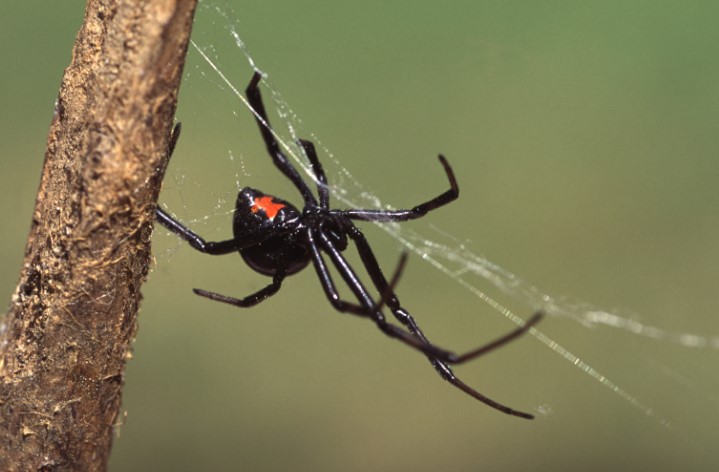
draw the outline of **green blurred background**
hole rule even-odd
[[[221,69],[243,90],[251,71],[226,28],[233,24],[273,86],[302,118],[304,136],[313,133],[368,190],[399,207],[412,205],[446,189],[435,155],[445,152],[457,172],[462,190],[460,201],[408,226],[433,239],[432,224],[552,295],[590,303],[667,332],[702,335],[709,344],[699,349],[610,327],[589,328],[563,316],[548,317],[539,328],[653,410],[649,416],[530,337],[457,370],[464,380],[489,396],[517,408],[545,412],[532,422],[506,417],[467,398],[439,380],[421,356],[379,334],[372,325],[332,311],[311,269],[290,279],[276,297],[247,312],[194,297],[193,286],[241,297],[267,282],[235,257],[211,258],[196,253],[162,230],[155,235],[156,263],[145,290],[133,360],[128,365],[123,408],[127,416],[115,444],[110,470],[699,470],[719,468],[715,430],[719,419],[718,340],[719,222],[717,180],[719,176],[719,4],[715,2],[483,2],[231,1],[217,0],[200,8],[192,38],[216,54]],[[5,244],[0,247],[0,287],[8,300],[17,281],[55,97],[83,12],[83,1],[44,2],[34,1],[0,3],[1,64],[0,85],[0,198]],[[177,115],[185,128],[160,200],[207,238],[229,237],[229,216],[237,186],[251,185],[295,200],[296,194],[269,164],[250,114],[192,50]],[[451,279],[413,255],[397,292],[437,343],[461,351],[506,332],[514,326]],[[366,231],[387,271],[395,264],[402,245],[370,225]],[[535,308],[498,293],[478,278],[472,282],[526,317]],[[322,150],[333,180],[338,171]]]

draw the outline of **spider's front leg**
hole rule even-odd
[[[190,246],[202,253],[213,255],[223,255],[237,252],[242,249],[249,246],[255,245],[262,241],[261,239],[255,240],[247,240],[241,241],[235,238],[228,240],[213,242],[215,241],[207,241],[195,233],[180,222],[163,209],[158,207],[156,210],[156,218],[157,222],[190,244]]]
[[[219,242],[207,241],[189,229],[162,209],[158,208],[156,213],[157,222],[189,243],[191,247],[202,253],[213,255],[223,255],[238,252],[244,248],[253,246],[263,241],[267,237],[260,237],[253,239],[240,240],[236,238]],[[286,276],[286,267],[278,267],[273,277],[272,283],[252,294],[241,299],[225,296],[217,293],[195,288],[193,290],[197,295],[217,301],[240,307],[250,307],[257,304],[276,293],[281,287],[282,282]]]
[[[457,181],[453,171],[446,158],[441,154],[438,156],[450,184],[450,189],[435,197],[410,209],[396,210],[356,209],[342,210],[337,212],[346,217],[355,220],[388,222],[399,222],[417,219],[422,217],[431,211],[452,202],[458,198],[459,194],[459,189]]]
[[[245,91],[247,99],[255,115],[255,118],[268,152],[277,168],[288,178],[299,191],[303,197],[305,204],[312,204],[317,202],[310,189],[287,157],[282,151],[280,145],[274,135],[262,98],[259,87],[262,76],[259,71],[255,71],[252,78]]]
[[[258,244],[264,240],[264,236],[256,238],[247,238],[243,240],[233,239],[221,241],[207,241],[195,233],[186,226],[163,209],[158,207],[155,214],[157,222],[190,244],[191,247],[202,253],[213,255],[223,255],[238,251],[246,247]],[[171,157],[175,149],[181,133],[181,124],[177,123],[171,133],[168,144],[167,155],[167,161]]]

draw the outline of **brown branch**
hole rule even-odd
[[[141,286],[148,272],[155,205],[165,165],[164,157],[175,108],[196,0],[88,0],[84,22],[76,40],[71,63],[65,72],[49,134],[43,171],[25,254],[24,266],[9,311],[0,327],[0,470],[104,470],[107,465],[114,428],[118,420],[125,364],[136,329]]]

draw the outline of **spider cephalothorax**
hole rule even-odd
[[[401,305],[394,291],[395,276],[392,283],[388,282],[366,238],[352,221],[371,221],[398,222],[420,218],[430,211],[449,203],[458,197],[459,189],[452,169],[444,156],[438,155],[451,188],[436,197],[410,209],[398,210],[358,209],[336,210],[330,208],[327,179],[312,142],[299,140],[317,181],[317,197],[282,151],[271,129],[258,86],[262,75],[256,71],[246,90],[247,99],[254,110],[257,123],[268,151],[278,169],[293,183],[304,199],[302,210],[283,200],[248,187],[241,189],[238,195],[233,221],[233,239],[209,243],[160,208],[156,209],[158,222],[190,244],[195,249],[206,254],[220,255],[238,252],[252,269],[272,278],[272,283],[245,298],[235,298],[200,289],[194,289],[195,294],[239,307],[250,307],[275,294],[286,277],[300,271],[312,262],[327,298],[336,310],[371,319],[381,331],[426,355],[441,377],[479,401],[508,414],[531,419],[531,414],[518,411],[493,401],[470,387],[456,377],[449,365],[463,363],[498,348],[524,333],[542,317],[537,313],[521,327],[490,343],[462,355],[445,350],[430,343],[414,319]],[[377,293],[377,301],[342,254],[352,241]],[[356,299],[348,302],[340,297],[324,257],[329,259]],[[179,123],[172,134],[168,153],[172,153],[179,137]],[[404,328],[388,322],[383,311],[385,305]]]

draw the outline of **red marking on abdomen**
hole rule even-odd
[[[263,211],[270,220],[274,219],[274,218],[281,209],[285,207],[285,205],[274,201],[273,197],[269,196],[262,196],[264,197],[255,198],[253,204],[251,208],[252,213],[256,213],[261,210]]]

